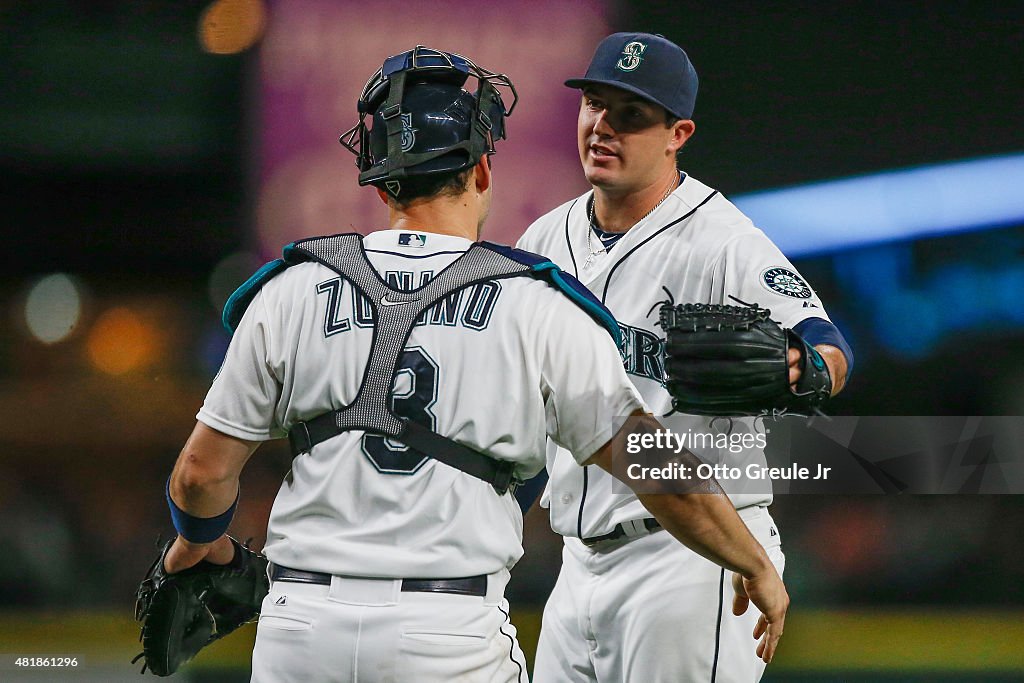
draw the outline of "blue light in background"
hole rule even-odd
[[[205,374],[212,378],[218,373],[229,345],[231,338],[224,329],[218,318],[207,322],[199,338],[197,347],[199,364]]]
[[[943,322],[940,302],[925,294],[911,290],[900,290],[876,301],[874,311],[874,328],[879,340],[890,352],[907,359],[922,359],[928,356],[941,339],[943,331]]]
[[[837,280],[842,286],[846,294],[853,297],[872,299],[879,298],[890,292],[900,290],[914,280],[914,265],[911,245],[908,243],[877,245],[847,252],[832,258],[833,268]]]
[[[1002,254],[1007,261],[1000,263],[983,263],[967,260],[945,264],[926,273],[912,273],[911,255],[908,243],[895,243],[846,252],[833,256],[835,275],[840,288],[860,312],[860,323],[840,327],[848,336],[861,325],[865,338],[870,338],[891,354],[907,360],[921,360],[929,356],[953,332],[1004,331],[1024,326],[1024,265],[1014,253]],[[857,348],[859,363],[863,350]]]
[[[1024,222],[1024,154],[1015,154],[900,170],[738,196],[732,201],[790,257],[801,257],[878,243],[941,235]]]

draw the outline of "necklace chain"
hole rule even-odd
[[[592,196],[589,204],[588,219],[589,225],[587,231],[587,243],[589,254],[584,264],[584,269],[588,268],[599,253],[607,253],[607,248],[599,238],[600,249],[595,250],[592,244],[592,238],[595,226],[594,220],[595,214],[596,197]],[[671,184],[660,200],[645,214],[632,225],[629,229],[631,229],[651,215],[672,193],[679,186],[679,177],[677,177],[676,182]]]

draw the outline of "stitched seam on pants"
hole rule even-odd
[[[357,625],[357,630],[355,644],[355,648],[353,660],[353,683],[358,683],[359,677],[359,663],[360,653],[361,633],[363,617],[365,612],[365,607],[360,609]]]

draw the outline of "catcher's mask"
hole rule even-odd
[[[401,180],[408,177],[461,171],[475,165],[484,154],[493,154],[495,140],[506,138],[504,118],[511,114],[518,98],[510,78],[482,68],[460,55],[418,46],[412,50],[388,58],[366,84],[358,102],[359,122],[339,137],[341,144],[356,155],[360,185],[375,184],[397,199],[401,192]],[[508,87],[513,97],[511,106],[506,108],[496,86]],[[471,75],[477,79],[476,91],[472,93],[462,88]],[[372,131],[366,128],[366,116],[373,116]]]

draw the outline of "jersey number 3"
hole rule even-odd
[[[430,410],[437,398],[437,384],[438,366],[421,348],[413,347],[403,351],[398,364],[393,385],[391,408],[394,414],[435,430],[435,417]],[[367,434],[362,438],[362,450],[378,471],[389,474],[412,474],[422,466],[429,457],[423,453],[384,436]]]

